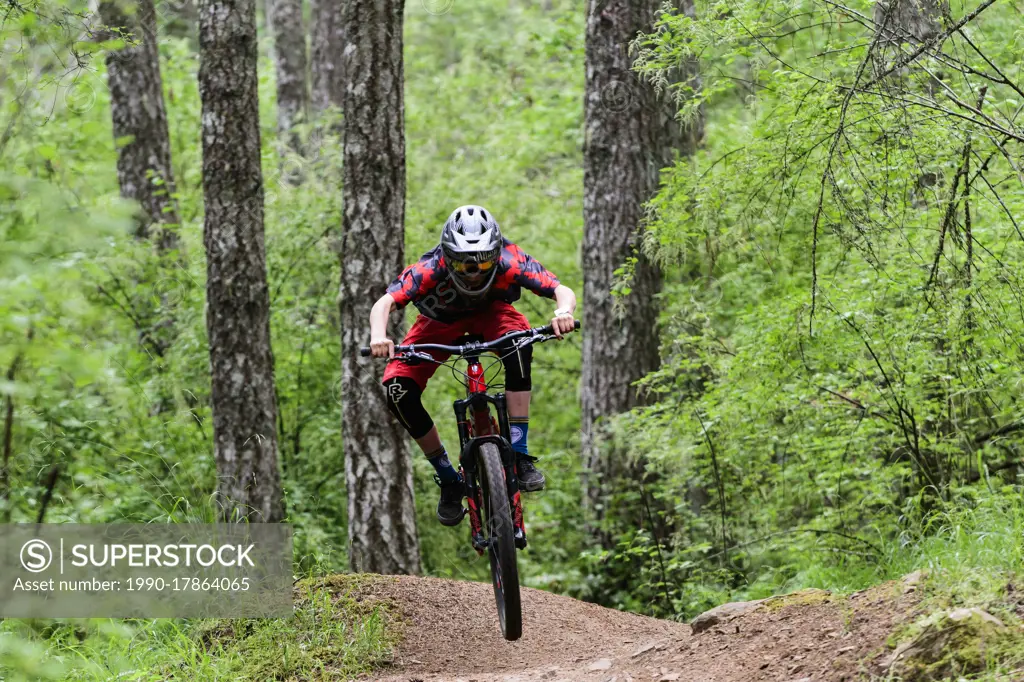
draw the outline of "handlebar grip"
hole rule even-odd
[[[372,351],[370,347],[361,347],[359,352],[362,357],[367,357],[371,355]]]
[[[550,324],[543,327],[539,327],[532,331],[538,332],[544,334],[553,334],[554,332],[551,324]],[[580,320],[574,320],[574,330],[578,330],[581,328],[581,324]]]

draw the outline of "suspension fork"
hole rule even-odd
[[[502,439],[501,455],[507,489],[507,496],[510,503],[513,520],[515,540],[517,547],[522,548],[526,547],[526,535],[521,494],[515,465],[516,457],[511,447],[510,427],[507,409],[506,397],[503,393],[488,397],[488,402],[493,403],[497,414],[496,420],[491,417],[485,403],[482,409],[483,417],[478,419],[487,423],[491,432],[500,435]]]
[[[477,358],[469,358],[468,377],[468,398],[454,402],[454,407],[460,441],[460,453],[467,456],[463,466],[464,477],[467,483],[467,498],[473,544],[478,553],[483,553],[486,540],[483,536],[481,519],[482,495],[478,480],[475,452],[468,450],[467,446],[473,438],[488,436],[500,436],[503,441],[500,448],[508,498],[511,507],[516,545],[521,548],[526,547],[526,537],[521,496],[515,466],[515,455],[511,449],[510,428],[505,394],[488,395],[482,367]],[[498,419],[493,419],[489,407],[490,403],[494,405]],[[473,413],[471,422],[467,413],[471,407]]]
[[[475,434],[476,429],[471,425],[468,412],[472,404],[475,418],[479,409],[470,398],[455,401],[454,406],[460,443],[460,467],[466,486],[467,508],[470,524],[471,542],[478,555],[482,555],[487,546],[488,539],[484,537],[481,516],[483,506],[482,493],[478,478],[478,461],[476,453],[468,447]]]

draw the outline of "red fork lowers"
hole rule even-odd
[[[514,528],[522,532],[522,533],[525,538],[525,526],[523,516],[523,510],[520,492],[517,490],[513,496],[513,518]]]
[[[496,420],[487,409],[475,411],[472,427],[470,431],[472,436],[478,437],[486,435],[499,434],[500,430]],[[469,394],[485,393],[488,387],[484,378],[484,371],[480,362],[476,361],[469,364],[467,372]],[[514,526],[521,536],[525,537],[525,528],[522,503],[519,491],[517,489],[511,496]],[[474,534],[483,532],[480,516],[481,500],[474,500],[471,496],[468,501],[471,531]],[[482,549],[477,549],[478,553],[482,553]]]
[[[471,537],[483,539],[481,512],[482,506],[482,493],[478,487],[475,496],[471,495],[467,498]],[[477,361],[469,364],[467,374],[469,380],[467,387],[470,394],[487,392],[487,386],[483,376],[484,371],[481,364]],[[488,410],[475,410],[470,430],[472,438],[487,435],[497,431],[492,432]],[[479,555],[483,555],[483,549],[474,543],[474,547]]]
[[[480,515],[480,492],[478,488],[475,496],[472,495],[467,498],[468,508],[468,513],[470,520],[471,541],[477,538],[483,538],[482,525]],[[477,554],[483,556],[483,549],[477,546],[476,542],[472,542]]]

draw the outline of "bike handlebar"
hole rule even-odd
[[[415,344],[407,346],[395,345],[394,352],[437,351],[460,355],[472,352],[487,352],[495,349],[505,342],[519,338],[528,337],[541,337],[551,335],[555,332],[550,324],[542,327],[508,333],[490,342],[476,342],[460,345],[426,344]],[[360,356],[367,357],[372,354],[372,350],[369,346],[360,347]],[[580,320],[575,320],[574,329],[579,330],[581,326]]]

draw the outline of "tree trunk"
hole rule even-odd
[[[691,154],[702,132],[699,121],[684,129],[674,119],[676,108],[634,75],[627,45],[641,31],[650,32],[661,0],[589,0],[586,33],[586,56],[583,267],[586,320],[583,345],[582,416],[584,459],[591,473],[587,491],[588,503],[600,517],[604,482],[624,473],[615,467],[616,456],[599,456],[597,424],[601,419],[633,408],[639,401],[632,383],[659,366],[656,295],[663,285],[660,270],[634,250],[645,204],[657,190],[660,169],[671,164],[676,153]],[[613,311],[613,272],[633,255],[638,258],[623,316]],[[685,75],[696,80],[696,72],[688,64]],[[686,0],[681,10],[692,12],[692,0]]]
[[[344,35],[342,21],[342,3],[347,0],[311,0],[312,29],[311,34],[311,94],[312,110],[318,114],[333,106],[341,109],[344,90],[344,75],[342,66],[344,46]]]
[[[170,36],[189,39],[190,45],[197,47],[198,0],[155,0],[157,19],[157,36]]]
[[[885,42],[897,44],[904,41],[915,42],[927,42],[941,31],[941,19],[944,13],[948,11],[948,5],[942,0],[879,0],[874,7],[874,19],[876,31],[881,31],[884,25],[886,32],[884,36]]]
[[[175,231],[167,227],[179,223],[173,196],[174,187],[168,126],[164,103],[158,54],[156,15],[153,0],[138,0],[129,2],[105,1],[99,4],[99,14],[108,31],[104,39],[116,38],[119,31],[124,37],[126,47],[110,52],[106,57],[114,139],[118,146],[117,171],[122,196],[138,202],[142,210],[137,219],[136,235],[141,238],[153,238],[162,251],[178,248],[178,240]]]
[[[279,522],[284,516],[277,452],[275,391],[269,324],[269,298],[266,274],[257,77],[257,49],[254,0],[202,0],[200,7],[200,93],[202,102],[203,180],[205,208],[204,241],[207,253],[207,325],[211,370],[215,452],[219,500],[225,519],[248,518],[254,521]]]
[[[412,464],[406,435],[389,415],[379,384],[384,364],[359,357],[359,347],[369,342],[369,308],[404,266],[405,159],[403,85],[403,0],[348,0],[343,11],[343,33],[350,41],[345,53],[343,184],[344,198],[340,299],[342,337],[343,429],[349,519],[348,530],[351,570],[381,573],[418,573],[420,566],[414,510]],[[395,315],[389,329],[392,338],[402,338]]]
[[[889,72],[890,65],[909,51],[903,44],[917,45],[932,40],[942,29],[941,18],[949,12],[947,0],[879,0],[874,6],[873,15],[877,44],[873,52],[872,62],[877,74]],[[941,68],[922,78],[909,78],[916,70],[912,63],[903,66],[887,77],[888,86],[904,90],[914,89],[916,83],[923,83],[930,97],[935,97],[942,87],[939,81],[945,77]],[[912,191],[911,202],[915,207],[922,207],[935,197],[935,186],[938,176],[935,172],[929,171],[920,175]]]
[[[294,125],[306,114],[308,101],[307,88],[307,62],[302,0],[268,0],[269,14],[267,18],[275,44],[273,52],[276,75],[279,137],[296,149],[299,141],[291,131]]]

